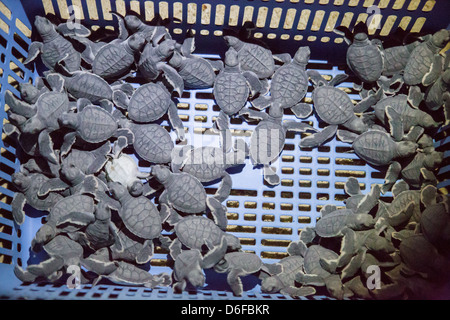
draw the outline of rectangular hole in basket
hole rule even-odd
[[[283,150],[289,151],[293,151],[295,149],[295,145],[293,144],[285,144],[283,148]]]
[[[300,187],[309,188],[312,186],[312,182],[309,180],[299,180],[299,185]]]
[[[261,241],[261,245],[265,246],[276,247],[288,247],[291,242],[290,240],[271,239],[262,239]]]
[[[0,233],[9,234],[7,235],[12,235],[12,228],[11,226],[0,223]]]
[[[311,193],[305,192],[299,192],[298,196],[300,200],[301,199],[311,199]]]
[[[317,185],[318,188],[329,188],[330,184],[328,181],[317,181],[316,185]]]
[[[311,223],[311,217],[305,216],[299,216],[297,220],[298,220],[298,223],[307,224]]]
[[[284,186],[288,187],[292,187],[293,185],[294,184],[292,179],[282,179],[281,181],[281,185]]]
[[[239,238],[241,246],[242,245],[252,246],[256,245],[256,240],[253,238]]]
[[[366,162],[364,160],[360,159],[342,158],[335,158],[335,163],[338,165],[348,165],[361,166],[365,166],[366,164]]]
[[[284,227],[262,227],[261,230],[262,233],[267,234],[274,234],[291,235],[292,233],[292,228]]]
[[[261,216],[261,220],[264,222],[271,222],[275,221],[275,216],[271,214],[264,214]]]
[[[230,232],[245,233],[256,233],[256,227],[254,226],[250,226],[234,225],[231,224],[227,225],[226,231]]]
[[[303,163],[312,163],[312,157],[302,156],[300,156],[300,162]]]
[[[275,192],[273,191],[263,191],[263,197],[275,197]]]
[[[338,177],[349,177],[362,178],[366,176],[366,172],[365,171],[353,170],[335,170],[335,176]]]
[[[293,204],[287,203],[281,203],[280,205],[280,209],[284,211],[292,211],[293,209]]]
[[[246,214],[248,213],[244,214],[244,220],[249,221],[256,221],[257,215],[255,214]]]
[[[256,190],[252,190],[236,189],[232,189],[230,193],[230,195],[235,196],[243,196],[248,197],[248,196],[252,197],[256,197],[258,192]]]
[[[4,163],[2,162],[0,162],[0,171],[10,176],[15,172],[15,169],[10,167]]]
[[[226,206],[230,208],[238,208],[239,206],[239,201],[233,200],[229,200],[226,202]]]
[[[7,264],[12,264],[12,256],[4,254],[0,254],[0,263]]]
[[[239,214],[237,213],[231,212],[227,212],[227,219],[230,220],[238,220],[239,218]]]
[[[4,37],[0,35],[0,45],[6,49],[7,43],[7,41]]]
[[[299,174],[302,175],[311,175],[312,173],[312,169],[310,168],[300,168],[299,170]]]
[[[330,198],[329,194],[327,193],[317,193],[316,195],[316,199],[319,200],[329,200]]]
[[[0,208],[0,217],[11,221],[13,220],[12,213],[6,209]],[[11,198],[4,195],[0,195],[0,201],[6,203],[3,199],[10,198],[12,202],[12,200]]]
[[[7,249],[7,250],[11,250],[12,248],[12,242],[10,240],[2,239],[0,237],[0,248]]]
[[[265,252],[261,252],[261,258],[266,259],[278,259],[278,260],[288,256],[289,255],[285,252],[271,252],[263,251]],[[269,295],[268,297],[270,297]]]
[[[282,191],[280,195],[282,199],[283,198],[293,198],[293,192],[287,191]]]
[[[216,6],[215,17],[215,25],[223,25],[224,23],[225,9],[226,9],[225,5],[220,4]]]
[[[271,210],[275,209],[275,203],[269,202],[266,202],[262,203],[262,208],[265,210]]]
[[[152,266],[160,266],[164,267],[169,265],[167,259],[151,259],[150,264]]]
[[[26,59],[25,58],[15,47],[12,47],[11,52],[16,59],[21,62],[22,62]],[[1,35],[0,38],[2,38]]]
[[[3,148],[1,148],[0,151],[1,156],[10,161],[14,163],[16,158],[16,156],[14,154],[7,150]]]

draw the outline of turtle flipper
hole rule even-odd
[[[428,207],[436,203],[437,189],[435,186],[431,185],[428,185],[422,189],[420,194],[421,202],[423,203],[425,207]]]
[[[84,26],[78,23],[75,27],[73,23],[69,23],[67,22],[65,23],[60,23],[56,28],[57,31],[64,36],[70,36],[85,37],[89,37],[91,34],[90,30]]]
[[[259,96],[259,97],[255,99],[250,101],[253,107],[259,110],[263,110],[268,107],[269,107],[272,101],[271,97],[269,96]]]
[[[238,269],[233,269],[228,273],[227,277],[227,281],[231,288],[235,296],[241,296],[243,291],[243,286],[242,281],[240,278],[241,275],[245,275],[245,274],[244,270],[237,268]]]
[[[11,205],[12,211],[12,215],[15,222],[19,225],[20,225],[24,222],[25,218],[24,205],[25,207],[26,202],[26,198],[24,194],[20,192],[16,192],[14,195]]]
[[[52,257],[40,263],[35,265],[30,265],[27,267],[27,271],[37,276],[42,276],[46,278],[48,278],[51,274],[60,269],[64,266],[64,261],[62,258]]]
[[[310,104],[304,103],[299,103],[291,107],[291,110],[297,118],[303,119],[308,117],[312,114],[313,110],[313,108]]]
[[[203,259],[201,263],[201,267],[205,269],[207,269],[211,268],[217,264],[224,256],[227,250],[227,244],[226,237],[222,237],[219,245],[215,246],[212,245],[207,243],[207,245],[210,250],[203,257]]]
[[[167,80],[179,97],[181,97],[184,90],[184,82],[183,78],[179,75],[175,69],[169,65],[161,62],[157,64],[157,68],[159,68],[163,71],[163,75],[166,80]]]
[[[40,53],[42,52],[43,44],[42,42],[37,42],[35,41],[30,44],[28,51],[28,55],[26,59],[23,63],[25,65],[35,60]]]
[[[392,136],[395,141],[401,141],[403,137],[403,124],[401,116],[393,107],[389,106],[387,106],[385,110],[386,115],[388,119],[390,131],[391,136]]]
[[[36,279],[38,277],[27,270],[25,270],[19,266],[15,264],[14,269],[14,273],[17,278],[21,281],[25,283],[27,283],[34,282]]]
[[[409,186],[404,180],[400,180],[393,185],[392,190],[391,190],[394,197],[398,196],[401,192],[409,190]]]
[[[418,109],[421,102],[424,98],[424,93],[422,93],[420,88],[417,86],[410,86],[407,99],[410,105],[416,109]]]
[[[146,240],[143,247],[140,251],[136,257],[136,263],[139,264],[144,264],[148,262],[151,258],[153,255],[153,242],[151,242],[150,240]]]
[[[383,97],[383,93],[382,89],[380,89],[374,94],[370,94],[366,97],[364,98],[354,107],[353,111],[356,113],[362,113],[366,111],[371,107],[377,103]]]
[[[63,157],[67,155],[70,151],[77,138],[77,133],[75,132],[69,132],[64,136],[64,140],[62,145],[60,149],[60,156]]]
[[[219,202],[223,202],[224,201],[229,197],[232,187],[232,180],[230,176],[226,171],[223,175],[222,180],[219,186],[219,187],[213,197],[219,201]]]
[[[301,284],[304,285],[323,286],[325,285],[324,279],[321,277],[317,275],[313,274],[306,274],[302,272],[300,272],[296,274],[295,279],[296,282]]]
[[[134,138],[135,138],[134,134],[131,129],[127,128],[119,128],[116,133],[115,136],[119,138],[125,138],[127,141],[127,145],[129,144],[133,144],[134,142]]]
[[[417,142],[424,132],[425,130],[423,127],[419,126],[413,126],[409,131],[404,137],[404,140],[415,142]]]
[[[276,173],[276,172],[272,170],[272,168],[268,165],[264,165],[263,170],[264,179],[268,184],[273,185],[278,185],[280,182],[280,178]]]
[[[444,57],[439,54],[435,54],[437,55],[434,55],[434,60],[429,71],[424,76],[422,80],[422,84],[425,86],[429,86],[435,82],[441,73],[443,69],[444,61]]]
[[[251,95],[254,96],[263,91],[263,86],[260,81],[258,77],[254,72],[250,71],[246,71],[242,72],[242,74],[245,78],[246,79],[251,92]]]
[[[316,289],[314,287],[308,286],[303,286],[299,288],[297,287],[289,286],[291,287],[287,287],[280,290],[280,293],[284,295],[288,295],[294,297],[303,297],[313,295],[316,293]]]
[[[220,229],[225,230],[228,223],[227,216],[227,208],[220,203],[219,200],[214,197],[207,197],[206,201],[207,207],[211,210],[211,214],[213,217],[216,224]]]
[[[336,134],[338,126],[336,125],[330,125],[321,131],[304,138],[302,138],[299,144],[300,147],[307,147],[312,148],[320,146],[330,139]]]
[[[172,126],[176,132],[179,141],[183,141],[186,139],[185,136],[185,132],[183,123],[180,118],[178,114],[178,110],[174,102],[172,100],[171,102],[168,109],[168,114],[169,120]]]
[[[396,182],[401,171],[401,166],[399,162],[395,161],[389,165],[385,177],[385,181],[381,188],[381,193],[385,194],[388,190],[389,191]]]
[[[361,194],[361,191],[359,183],[357,179],[353,177],[349,177],[351,178],[348,178],[344,185],[344,189],[345,193],[351,196]]]
[[[50,136],[49,131],[45,130],[41,132],[40,133],[38,139],[39,151],[42,156],[48,161],[54,164],[58,164],[59,160],[56,155],[53,148],[53,143]]]
[[[5,96],[5,102],[10,108],[11,112],[23,116],[28,119],[29,118],[36,114],[37,110],[36,106],[31,104],[27,103],[26,102],[16,98],[10,91],[6,91]]]
[[[215,71],[219,71],[219,73],[222,69],[223,71],[224,66],[223,61],[219,60],[209,60],[207,59],[208,62]]]
[[[348,279],[354,276],[360,269],[365,257],[366,251],[364,250],[364,251],[359,253],[351,258],[348,264],[342,269],[341,274],[341,279],[343,280]]]
[[[178,239],[174,239],[176,240],[173,240],[169,247],[170,255],[175,261],[180,254],[181,254],[182,250],[182,244]]]
[[[120,90],[114,90],[113,93],[113,98],[112,98],[115,105],[119,108],[123,110],[127,110],[128,108],[129,103],[129,99],[126,94],[126,93]]]
[[[64,86],[65,82],[63,77],[60,74],[56,73],[49,73],[46,77],[46,79],[53,91],[63,93],[64,91]]]
[[[59,178],[55,178],[48,180],[41,185],[38,192],[38,196],[44,196],[51,192],[56,191],[62,191],[68,189],[70,186]]]
[[[355,213],[359,214],[362,213],[369,213],[377,204],[380,197],[381,187],[377,184],[375,184],[371,189],[369,193],[368,193],[362,198],[357,207]]]
[[[307,248],[304,242],[302,241],[292,241],[289,245],[287,249],[287,252],[292,256],[304,256],[304,255],[306,252]]]

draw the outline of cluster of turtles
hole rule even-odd
[[[228,48],[223,61],[203,58],[193,54],[195,47],[194,37],[190,32],[182,43],[175,42],[164,26],[145,24],[138,16],[113,14],[118,19],[119,33],[113,38],[92,40],[90,29],[65,23],[54,24],[46,17],[36,17],[34,25],[42,41],[32,42],[25,65],[39,57],[48,70],[32,84],[19,84],[20,98],[7,91],[8,121],[2,130],[17,142],[21,170],[11,175],[16,192],[11,204],[14,221],[20,226],[25,220],[25,204],[45,213],[45,221],[30,244],[33,251],[45,250],[49,259],[25,267],[15,266],[15,275],[24,282],[44,280],[55,282],[67,277],[67,267],[74,265],[82,267],[82,283],[95,283],[105,278],[115,283],[151,287],[172,285],[177,293],[189,286],[202,287],[205,283],[204,268],[227,273],[227,282],[236,296],[243,292],[241,277],[252,274],[262,279],[261,290],[299,296],[315,294],[316,287],[325,286],[333,297],[340,298],[352,294],[363,297],[384,296],[367,294],[362,287],[361,270],[373,263],[392,270],[389,287],[402,294],[414,289],[410,280],[419,275],[426,284],[447,261],[448,251],[443,243],[448,243],[448,198],[437,193],[434,172],[443,160],[443,154],[434,150],[432,136],[439,124],[424,108],[437,112],[448,109],[450,76],[448,64],[438,53],[450,39],[449,31],[442,30],[431,36],[425,36],[410,44],[384,49],[381,43],[368,40],[367,33],[359,24],[353,33],[339,27],[351,44],[347,54],[348,67],[363,82],[355,87],[363,98],[355,107],[346,92],[335,87],[347,79],[346,75],[336,76],[329,82],[316,71],[306,70],[310,55],[309,47],[300,47],[292,58],[289,54],[274,54],[262,44],[230,34],[223,36]],[[281,180],[271,167],[283,149],[287,130],[303,133],[300,148],[320,147],[335,135],[342,141],[351,143],[356,154],[374,167],[387,167],[385,183],[363,196],[355,179],[348,179],[345,190],[349,196],[344,209],[326,205],[316,227],[302,230],[299,241],[292,242],[288,249],[289,256],[274,264],[263,263],[257,255],[243,251],[238,238],[227,231],[227,208],[223,204],[232,190],[232,181],[227,168],[244,164],[248,157],[255,166],[262,167],[266,184],[277,185]],[[220,111],[213,125],[220,137],[220,146],[177,147],[168,130],[160,124],[167,117],[178,141],[186,141],[185,129],[177,111],[176,96],[181,97],[184,90],[211,88]],[[248,145],[242,138],[232,142],[229,126],[231,117],[241,117],[248,121],[258,121]],[[155,246],[167,251],[173,273],[152,274],[145,269],[154,254]],[[283,119],[285,109],[290,109],[298,119],[308,118],[314,110],[319,119],[329,125],[320,131],[303,122]],[[207,195],[203,183],[221,181],[215,194]],[[313,85],[313,106],[303,102],[310,81]],[[395,199],[391,204],[380,201],[380,195],[392,190]],[[150,162],[150,171],[142,171],[134,158]],[[423,261],[414,257],[423,254]]]

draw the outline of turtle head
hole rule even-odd
[[[62,177],[70,183],[74,184],[78,184],[82,181],[84,177],[84,173],[77,167],[74,164],[70,163],[62,163],[61,166],[60,172]]]
[[[174,51],[173,55],[169,61],[169,64],[172,66],[176,68],[181,67],[183,56],[182,58],[181,54],[175,51]]]
[[[225,65],[229,67],[234,67],[238,65],[239,64],[239,60],[237,51],[232,47],[231,47],[226,51],[225,56]]]
[[[427,113],[425,113],[420,117],[421,125],[422,127],[427,129],[432,128],[437,128],[443,123],[439,122],[436,122],[432,117],[432,116]]]
[[[237,250],[241,249],[241,246],[239,238],[236,237],[236,236],[226,232],[225,235],[226,240],[227,244],[227,246],[233,250]]]
[[[238,49],[238,48],[241,43],[241,41],[236,37],[229,35],[225,36],[224,35],[224,39],[227,45],[231,48]]]
[[[172,173],[170,171],[167,167],[160,165],[156,165],[152,167],[151,175],[155,177],[160,183],[165,184],[169,179]]]
[[[308,63],[310,56],[310,48],[307,46],[302,46],[304,47],[300,47],[295,54],[294,59],[294,61],[301,65],[305,65]]]
[[[355,42],[362,42],[367,40],[368,39],[368,35],[366,33],[362,32],[359,32],[355,34],[354,39]]]
[[[417,143],[410,141],[402,141],[397,144],[397,152],[399,157],[407,157],[412,155],[417,152],[416,151],[418,147]]]
[[[20,83],[19,86],[19,90],[21,94],[21,98],[26,102],[32,104],[36,102],[39,92],[39,91],[36,87],[29,83]]]
[[[187,278],[192,285],[196,287],[203,287],[205,283],[205,276],[202,271],[203,270],[194,268],[190,271],[189,272]]]
[[[165,57],[169,57],[174,51],[176,46],[176,42],[175,40],[167,39],[168,40],[164,40],[158,47],[158,50],[161,55]]]
[[[134,15],[126,15],[124,19],[126,26],[131,32],[135,32],[139,30],[143,23],[138,16]]]
[[[105,201],[100,201],[97,205],[95,211],[95,216],[97,220],[107,220],[111,218],[111,211],[109,207],[106,203]]]
[[[25,122],[22,127],[22,132],[32,134],[36,134],[44,130],[45,126],[45,125],[38,117],[34,116],[35,117],[32,117]]]
[[[366,228],[370,228],[374,226],[375,225],[375,221],[373,217],[369,214],[358,214],[354,216],[356,220],[356,225]]]
[[[127,41],[129,46],[133,52],[141,50],[144,45],[146,40],[142,34],[140,33],[136,33],[129,37]]]
[[[75,129],[77,127],[78,123],[77,115],[73,113],[70,113],[64,112],[59,118],[58,120],[61,126]]]
[[[12,175],[12,182],[16,188],[20,191],[22,191],[26,190],[29,186],[31,182],[31,180],[28,176],[21,172],[17,172]]]
[[[110,181],[107,186],[110,192],[113,197],[114,198],[120,201],[120,199],[123,199],[128,193],[128,191],[126,187],[121,184],[122,183]]]
[[[142,195],[143,193],[143,187],[144,189],[143,183],[139,180],[135,180],[128,188],[129,193],[133,196],[137,197]]]
[[[450,30],[442,29],[433,34],[431,41],[436,47],[441,48],[445,47],[445,46],[450,40]]]
[[[41,36],[43,38],[57,32],[56,31],[55,27],[47,18],[40,16],[36,16],[34,23],[35,26],[38,32]]]
[[[268,277],[262,280],[261,287],[261,291],[265,293],[277,293],[280,289],[282,286],[278,277],[272,276],[273,277]]]

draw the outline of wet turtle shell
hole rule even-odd
[[[155,205],[150,200],[143,196],[135,197],[129,196],[125,201],[121,202],[122,208],[119,210],[119,214],[128,230],[137,236],[146,239],[152,239],[158,237],[161,231],[161,218]]]
[[[396,144],[394,140],[388,134],[381,131],[375,130],[371,130],[373,131],[368,131],[358,136],[353,143],[353,148],[355,152],[359,157],[368,162],[374,165],[384,165],[390,162],[395,156]]]
[[[422,44],[414,49],[410,56],[410,58],[405,66],[404,73],[403,77],[406,84],[411,85],[416,85],[422,83],[423,77],[430,71],[430,67],[434,61],[434,57],[435,53],[426,45]]]
[[[325,278],[331,274],[322,268],[320,263],[320,259],[329,260],[334,260],[339,258],[338,254],[331,250],[323,247],[319,245],[311,245],[307,250],[304,257],[304,269],[307,274],[317,275],[320,277]]]
[[[189,173],[197,178],[202,182],[207,182],[212,181],[219,178],[223,175],[225,169],[226,169],[230,166],[226,162],[225,154],[222,149],[215,147],[211,147],[207,146],[202,148],[194,149],[188,153],[185,163],[183,167],[183,172]]]
[[[315,88],[312,95],[315,110],[318,116],[324,121],[329,124],[334,125],[342,124],[354,117],[354,113],[353,110],[354,106],[349,97],[345,92],[337,88],[329,86],[320,86]]]
[[[210,88],[213,86],[216,76],[209,62],[203,59],[194,58],[190,58],[183,61],[181,67],[182,68],[178,68],[178,74],[183,78],[186,89],[203,89]]]
[[[168,198],[173,207],[176,209],[186,213],[198,213],[206,210],[206,192],[203,186],[199,180],[193,176],[187,173],[178,173],[172,175],[170,183],[166,189]]]
[[[244,252],[233,252],[225,254],[224,258],[228,263],[228,269],[240,269],[249,274],[254,273],[260,270],[263,264],[260,258],[256,254]]]
[[[171,97],[166,88],[159,84],[149,83],[139,87],[131,97],[128,108],[128,117],[132,120],[139,123],[145,123],[152,122],[162,117],[167,111],[171,102]]]
[[[97,143],[102,142],[114,135],[117,132],[118,126],[117,122],[109,112],[99,107],[95,106],[88,106],[83,109],[81,113],[78,113],[78,126],[77,131],[82,139],[90,143]]]
[[[47,222],[53,222],[58,224],[61,219],[65,216],[72,212],[83,213],[87,214],[92,216],[92,221],[95,220],[94,214],[94,200],[90,197],[85,195],[79,194],[74,195],[63,198],[54,205],[51,210],[47,218]]]
[[[383,69],[383,59],[380,51],[378,47],[370,42],[367,38],[364,42],[360,42],[356,40],[348,49],[347,54],[347,63],[349,67],[361,80],[365,82],[370,83],[377,81],[380,77]]]
[[[30,184],[24,193],[26,198],[27,203],[34,208],[38,210],[48,210],[54,206],[58,201],[62,199],[61,195],[57,193],[51,192],[44,198],[38,196],[38,192],[42,185],[50,179],[42,174],[35,173],[28,176],[30,179]]]
[[[241,68],[242,70],[246,70],[254,72],[260,79],[268,78],[274,73],[275,65],[272,53],[270,50],[258,45],[250,43],[246,43],[239,49],[235,49],[237,50]]]
[[[68,92],[72,95],[77,98],[85,98],[89,100],[93,103],[99,103],[103,99],[112,100],[113,91],[109,84],[101,77],[89,72],[77,72],[71,77],[65,78],[65,86]]]
[[[219,245],[224,233],[212,220],[199,216],[190,216],[184,218],[177,223],[175,227],[175,231],[179,240],[188,248],[202,250],[204,245],[208,242],[214,246]]]
[[[169,133],[161,126],[157,124],[146,124],[144,125],[139,125],[133,126],[132,130],[135,136],[135,139],[133,145],[136,152],[142,159],[154,163],[167,163],[171,161],[171,156],[174,145]]]
[[[117,44],[109,44],[102,47],[96,55],[92,67],[92,72],[104,78],[109,78],[119,76],[123,74],[134,62],[134,57],[133,53],[126,50],[123,45]]]
[[[252,162],[260,164],[268,164],[273,160],[277,159],[284,146],[286,132],[281,123],[274,121],[269,121],[261,121],[252,133],[250,145],[250,155]]]
[[[227,72],[225,68],[225,71],[220,72],[216,77],[214,84],[214,89],[213,91],[215,100],[223,112],[224,112],[228,115],[232,115],[238,112],[246,104],[249,94],[249,90],[246,78],[239,72]]]
[[[349,215],[353,215],[353,211],[349,209],[340,209],[342,210],[337,210],[328,214],[324,216],[318,221],[317,221],[315,229],[317,234],[322,237],[333,237],[339,235],[342,229],[346,227],[348,218]]]
[[[77,242],[72,240],[66,236],[58,235],[53,239],[43,246],[45,250],[51,257],[59,257],[63,259],[66,264],[72,263],[74,259],[80,259],[83,254],[83,249],[81,245]]]

